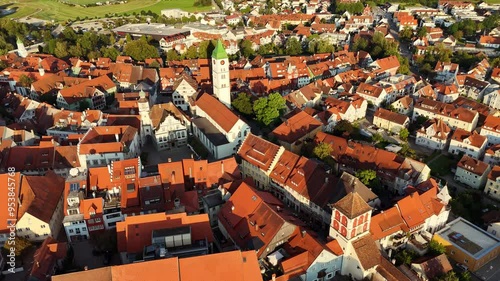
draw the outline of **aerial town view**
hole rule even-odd
[[[17,281],[488,281],[500,281],[500,0],[108,0],[0,0],[0,280]]]

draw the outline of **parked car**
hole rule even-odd
[[[458,269],[462,272],[464,272],[468,271],[468,267],[462,264],[459,263],[456,265]]]

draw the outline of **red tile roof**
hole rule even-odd
[[[18,212],[18,219],[21,219],[26,212],[46,223],[49,223],[56,210],[56,208],[63,194],[65,183],[63,178],[58,176],[53,171],[48,171],[45,176],[23,176],[21,184],[20,196],[21,200]]]
[[[191,230],[192,241],[207,239],[209,243],[213,243],[214,239],[207,214],[203,214],[187,216],[187,213],[173,214],[157,213],[151,214],[135,216],[127,216],[125,220],[116,224],[118,250],[121,252],[134,253],[142,252],[144,247],[152,244],[152,231],[166,228],[170,229],[185,226],[189,226]]]
[[[378,108],[375,113],[374,116],[388,121],[397,123],[401,125],[404,125],[408,120],[409,122],[409,117],[405,115],[390,111],[382,108]]]
[[[457,167],[468,171],[476,175],[481,176],[488,170],[489,166],[489,165],[484,162],[481,161],[473,158],[466,155],[465,154],[457,164]]]
[[[263,170],[266,171],[270,169],[272,161],[276,156],[280,147],[270,142],[256,136],[250,133],[245,139],[243,143],[238,151],[238,155],[251,164],[258,167]]]
[[[368,212],[372,209],[363,199],[358,193],[354,192],[350,192],[344,197],[338,201],[333,205],[334,208],[339,210],[345,215],[351,219],[355,218],[363,214]]]
[[[320,122],[305,112],[301,111],[290,118],[284,122],[279,126],[272,131],[272,134],[275,135],[278,140],[288,143],[292,144],[298,141],[322,126],[321,122]]]
[[[196,100],[196,106],[204,112],[221,128],[226,132],[228,132],[232,129],[239,119],[234,113],[223,104],[214,97],[208,94],[204,94]]]
[[[393,207],[372,217],[370,225],[370,231],[376,241],[395,233],[399,231],[406,232],[409,230],[402,218],[398,208],[397,207]]]
[[[0,211],[0,218],[4,223],[0,229],[0,233],[5,234],[9,232],[9,230],[7,227],[10,219],[14,223],[17,218],[18,208],[18,202],[15,202],[15,206],[11,212],[7,207],[9,202],[9,198],[19,198],[19,194],[21,183],[21,175],[18,171],[12,176],[8,174],[10,173],[0,174],[0,185],[4,188],[4,192],[0,192],[0,204],[6,206],[4,210]],[[15,194],[12,196],[8,196],[9,193]]]

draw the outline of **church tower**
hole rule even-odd
[[[17,46],[17,52],[20,57],[25,58],[28,56],[28,53],[25,47],[23,42],[22,41],[18,36],[17,38],[16,44]]]
[[[231,108],[230,80],[229,71],[229,64],[228,57],[221,40],[218,40],[215,48],[212,53],[212,77],[213,91],[214,95],[218,98],[220,102],[227,106],[229,108]]]
[[[332,206],[332,214],[330,230],[330,236],[338,241],[340,246],[345,250],[350,243],[357,238],[369,233],[372,209],[357,192],[351,192],[334,204]]]

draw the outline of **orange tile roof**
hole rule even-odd
[[[79,147],[79,154],[109,153],[114,152],[123,152],[125,147],[129,146],[138,133],[136,129],[130,126],[100,126],[98,127],[92,127],[80,142]],[[118,135],[118,141],[116,138]]]
[[[374,116],[382,119],[392,121],[390,122],[395,122],[401,125],[405,125],[405,122],[409,121],[409,117],[405,115],[390,111],[382,108],[378,108],[375,113]]]
[[[221,209],[218,215],[218,219],[230,236],[233,241],[241,248],[256,250],[258,258],[265,252],[268,246],[280,233],[279,231],[288,223],[292,227],[301,226],[304,224],[299,220],[294,218],[292,213],[285,209],[282,202],[269,193],[256,191],[243,181],[236,191],[225,205]],[[286,239],[281,235],[279,239]]]
[[[283,153],[279,159],[269,177],[274,181],[282,185],[284,185],[300,157],[300,156],[287,150],[283,152]]]
[[[268,141],[258,137],[250,133],[245,139],[243,143],[238,151],[238,155],[248,162],[255,166],[256,166],[265,171],[269,170],[272,162],[278,151],[280,147]]]
[[[244,252],[238,251],[228,252],[208,255],[188,258],[179,259],[180,273],[180,280],[185,281],[203,280],[206,281],[231,281],[235,280],[248,281],[261,280],[262,278],[259,265],[255,251],[248,251]]]
[[[460,128],[457,128],[453,134],[451,138],[451,139],[460,142],[464,142],[466,139],[469,143],[469,144],[477,148],[481,148],[485,143],[487,140],[486,136],[481,135],[474,131],[472,133],[468,131],[464,130]]]
[[[336,202],[333,206],[340,211],[345,215],[351,219],[370,211],[372,208],[363,200],[359,194],[355,192],[351,192],[344,197],[340,200]]]
[[[481,161],[473,158],[466,155],[465,154],[457,164],[457,167],[468,171],[476,175],[482,176],[487,170],[490,166],[484,162]]]
[[[36,251],[33,256],[34,260],[30,271],[29,272],[29,279],[35,279],[41,281],[47,281],[51,280],[52,271],[57,262],[57,261],[61,260],[66,257],[68,247],[67,243],[57,243],[57,241],[50,236],[45,239],[40,247]]]
[[[208,94],[204,94],[196,100],[196,106],[205,112],[209,116],[211,117],[213,121],[219,125],[225,132],[229,132],[237,122],[240,119],[234,113],[223,104],[214,97]]]
[[[141,280],[146,281],[192,281],[196,280],[217,281],[229,281],[236,280],[247,281],[262,280],[258,261],[254,251],[234,251],[181,259],[175,258],[170,258],[123,265],[100,268],[53,276],[52,281],[92,280],[95,281],[132,281],[137,279],[137,276],[141,276]],[[226,266],[219,266],[222,264]]]
[[[44,222],[49,223],[63,194],[65,184],[63,178],[58,176],[52,171],[48,171],[45,176],[23,176],[21,184],[20,198],[22,198],[21,203],[19,206],[18,215],[18,219],[21,219],[26,212]]]
[[[425,207],[422,202],[420,196],[416,191],[410,195],[398,201],[397,206],[400,212],[403,219],[406,223],[409,228],[412,229],[419,226],[424,224],[425,220],[429,217]]]
[[[116,224],[118,249],[120,252],[135,253],[142,252],[144,247],[152,244],[151,238],[153,229],[154,230],[169,228],[176,228],[184,226],[189,226],[191,229],[192,240],[194,241],[201,240],[206,238],[211,244],[214,240],[209,221],[208,215],[206,214],[193,215],[189,216],[185,213],[173,214],[157,213],[155,214],[151,214],[135,216],[127,216],[125,220]]]
[[[279,126],[272,131],[272,134],[275,135],[278,140],[288,143],[292,144],[314,131],[322,126],[321,122],[320,122],[305,112],[301,111],[290,118],[284,122]]]
[[[9,198],[18,198],[21,184],[21,175],[18,171],[12,176],[8,174],[10,173],[0,174],[0,186],[4,187],[4,191],[0,193],[0,204],[6,207],[0,213],[0,218],[4,223],[0,228],[0,233],[4,234],[9,232],[9,229],[7,227],[7,221],[12,220],[15,224],[15,220],[19,217],[17,215],[19,206],[17,201],[11,213],[8,208]],[[7,196],[11,191],[15,196]]]
[[[370,231],[376,241],[395,233],[399,231],[406,232],[409,230],[402,218],[398,208],[397,207],[393,207],[372,217],[370,225]]]

